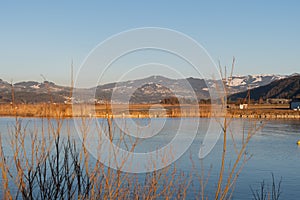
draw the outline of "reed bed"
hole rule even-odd
[[[220,116],[216,116],[211,113],[211,104],[187,105],[167,105],[161,104],[163,109],[158,109],[151,112],[148,111],[154,106],[150,104],[137,104],[127,105],[118,104],[114,105],[105,105],[81,104],[76,104],[72,105],[68,104],[53,104],[45,103],[43,104],[0,104],[0,116],[9,116],[30,117],[49,117],[56,118],[59,112],[60,117],[66,118],[75,117],[94,117],[105,118],[109,117],[118,118],[132,118],[167,117],[171,118],[190,117],[200,117],[204,118],[217,117],[225,117],[224,115]],[[254,105],[247,109],[240,109],[236,106],[229,105],[231,106],[227,110],[226,117],[231,118],[250,118],[259,119],[263,118],[268,119],[300,119],[300,111],[289,110],[287,105],[282,106],[258,105]],[[114,107],[114,112],[112,112],[112,106]]]

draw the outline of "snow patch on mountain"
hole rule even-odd
[[[31,88],[36,89],[40,89],[40,84],[36,84],[38,85],[34,85],[30,86]]]
[[[245,79],[244,78],[236,77],[238,78],[234,77],[231,81],[226,84],[229,86],[234,87],[242,85],[246,85]]]
[[[255,81],[254,79],[253,83],[261,82],[262,81],[262,77],[255,77]]]

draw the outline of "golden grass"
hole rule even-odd
[[[105,118],[109,117],[120,118],[138,118],[161,117],[206,117],[204,118],[212,117],[211,109],[211,105],[207,104],[192,105],[169,105],[161,104],[160,108],[156,105],[148,104],[130,104],[128,109],[128,105],[121,104],[107,105],[77,104],[73,105],[63,104],[48,104],[17,104],[13,106],[9,104],[0,104],[0,116],[10,116],[31,117],[61,117],[65,118],[70,117],[94,117]],[[300,119],[300,112],[296,111],[290,110],[288,105],[273,105],[264,104],[260,105],[251,105],[249,109],[240,109],[235,105],[229,105],[226,116],[230,118],[251,118],[293,119]],[[216,117],[226,117],[224,116],[213,116]],[[149,113],[149,109],[153,109]]]

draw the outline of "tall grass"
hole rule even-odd
[[[251,187],[250,186],[253,197],[254,200],[279,200],[279,199],[281,195],[281,189],[282,177],[279,181],[277,185],[275,179],[273,172],[272,174],[272,180],[271,189],[269,186],[265,184],[265,181],[262,181],[260,185],[260,189],[257,189],[255,190]]]
[[[14,125],[9,128],[9,141],[4,141],[0,135],[1,148],[0,149],[0,166],[2,178],[2,194],[4,199],[185,199],[193,186],[194,185],[200,185],[200,188],[194,188],[195,199],[208,199],[212,190],[215,191],[214,199],[230,199],[234,192],[236,180],[241,172],[243,167],[251,156],[246,153],[246,148],[253,134],[257,131],[257,127],[254,126],[243,135],[242,144],[235,143],[234,134],[228,129],[229,123],[226,119],[223,127],[223,147],[219,177],[216,184],[217,188],[208,188],[207,186],[210,176],[210,169],[206,172],[202,164],[200,171],[198,167],[193,167],[197,178],[191,173],[185,173],[177,169],[175,165],[140,176],[137,174],[133,174],[122,172],[122,168],[116,170],[105,166],[99,161],[102,155],[97,155],[96,159],[90,155],[86,147],[86,142],[91,124],[90,118],[81,118],[80,129],[82,137],[82,141],[75,140],[68,120],[61,118],[61,114],[57,113],[57,118],[42,118],[42,125],[38,127],[35,125],[31,128],[16,116]],[[98,126],[104,126],[108,129],[98,127],[96,134],[100,135],[102,130],[109,136],[111,141],[114,140],[116,130],[113,126],[112,119],[107,118],[105,123]],[[129,140],[120,137],[117,144],[126,147],[132,152],[138,144],[138,140]],[[236,155],[234,160],[227,158],[228,150],[227,142],[228,138],[232,140],[233,145]],[[62,128],[64,124],[67,130],[64,134]],[[191,166],[196,161],[191,160]],[[10,149],[3,149],[9,145]],[[194,184],[197,179],[199,184]],[[228,164],[233,162],[233,166]]]
[[[42,127],[35,127],[31,130],[24,125],[21,119],[16,118],[14,126],[9,129],[10,134],[9,145],[11,149],[3,149],[4,145],[0,135],[1,146],[0,151],[0,164],[2,179],[2,194],[4,199],[108,199],[185,199],[188,185],[182,183],[187,183],[189,178],[184,175],[177,176],[176,167],[168,167],[161,170],[146,174],[143,179],[134,174],[125,173],[120,170],[116,170],[106,167],[99,161],[100,157],[93,159],[90,155],[85,146],[85,139],[87,135],[89,126],[89,122],[87,118],[82,118],[81,134],[83,134],[83,138],[81,143],[72,138],[72,134],[67,123],[67,135],[62,135],[62,128],[63,124],[68,122],[61,118],[49,119],[43,119]],[[5,155],[5,152],[13,152],[13,155]],[[112,135],[112,128],[108,128]],[[107,124],[111,125],[110,119]]]

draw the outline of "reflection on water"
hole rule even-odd
[[[250,187],[258,188],[261,181],[265,180],[266,183],[271,184],[271,173],[274,173],[276,180],[282,178],[282,194],[281,199],[297,199],[300,195],[300,169],[300,147],[295,144],[300,138],[300,120],[271,120],[269,121],[258,121],[257,124],[263,124],[263,129],[257,132],[249,144],[247,152],[253,156],[248,162],[244,168],[238,179],[233,199],[252,199]],[[201,170],[200,165],[203,165],[205,172],[210,174],[209,182],[206,189],[207,193],[213,195],[217,185],[218,172],[220,167],[222,148],[222,141],[220,138],[215,147],[206,158],[200,161],[198,157],[199,148],[203,140],[209,119],[200,119],[200,123],[197,136],[189,149],[175,164],[178,170],[193,174],[200,174]],[[163,127],[158,134],[153,134],[153,137],[143,138],[139,143],[136,150],[140,152],[145,152],[162,147],[170,142],[178,129],[178,123],[180,119],[166,119]],[[232,119],[229,130],[235,137],[237,143],[241,142],[243,135],[254,124],[243,119]],[[0,118],[0,131],[4,145],[4,149],[8,155],[12,155],[9,146],[9,131],[15,125],[14,118]],[[30,129],[42,127],[42,123],[48,124],[40,119],[28,118],[22,118],[22,124]],[[67,125],[69,125],[71,133],[76,133],[73,120],[71,119],[65,119],[62,131],[62,135],[67,136]],[[199,182],[195,179],[188,193],[188,197],[193,198],[195,190],[200,190]],[[228,159],[233,159],[235,156],[230,138],[228,138],[229,150]],[[143,119],[136,119],[140,125],[148,126],[147,120]],[[99,118],[99,124],[104,127],[106,122]],[[74,134],[70,136],[80,141],[78,134]],[[195,123],[195,119],[186,119],[191,124]],[[191,158],[196,166],[192,166]],[[141,174],[138,176],[142,177],[145,175]],[[231,164],[228,161],[227,165]]]

